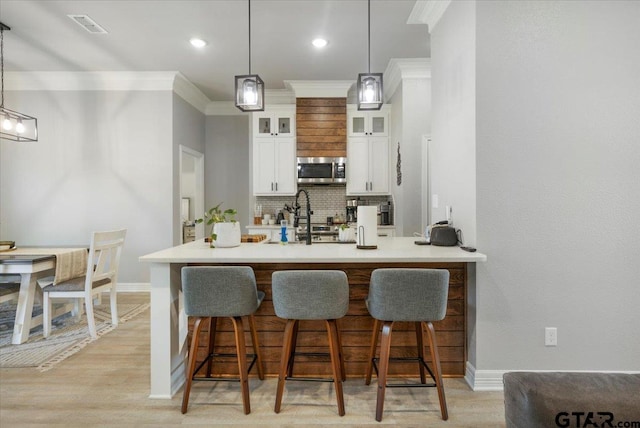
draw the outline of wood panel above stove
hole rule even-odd
[[[298,157],[346,157],[346,127],[347,123],[346,108],[346,98],[297,98],[296,103],[297,154]]]

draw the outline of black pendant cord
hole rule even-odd
[[[369,75],[371,73],[370,68],[370,0],[368,0],[368,71]]]
[[[0,29],[0,70],[1,92],[0,90],[1,97],[0,108],[4,108],[4,61],[3,44],[4,28],[4,24]]]
[[[249,45],[249,75],[251,75],[251,0],[248,0],[248,25]]]

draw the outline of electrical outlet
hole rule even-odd
[[[557,346],[557,328],[553,327],[546,327],[545,330],[545,346]]]

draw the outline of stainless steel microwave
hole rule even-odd
[[[301,184],[346,184],[346,158],[342,157],[297,157],[297,182]]]

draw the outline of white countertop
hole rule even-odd
[[[486,255],[478,252],[471,253],[463,251],[458,247],[442,247],[427,245],[414,245],[415,237],[379,237],[376,249],[368,250],[356,248],[356,244],[324,243],[316,243],[309,245],[296,243],[287,245],[262,243],[242,243],[239,247],[227,248],[211,248],[202,239],[142,256],[138,261],[157,263],[259,263],[354,263],[397,262],[481,262],[486,261]]]

